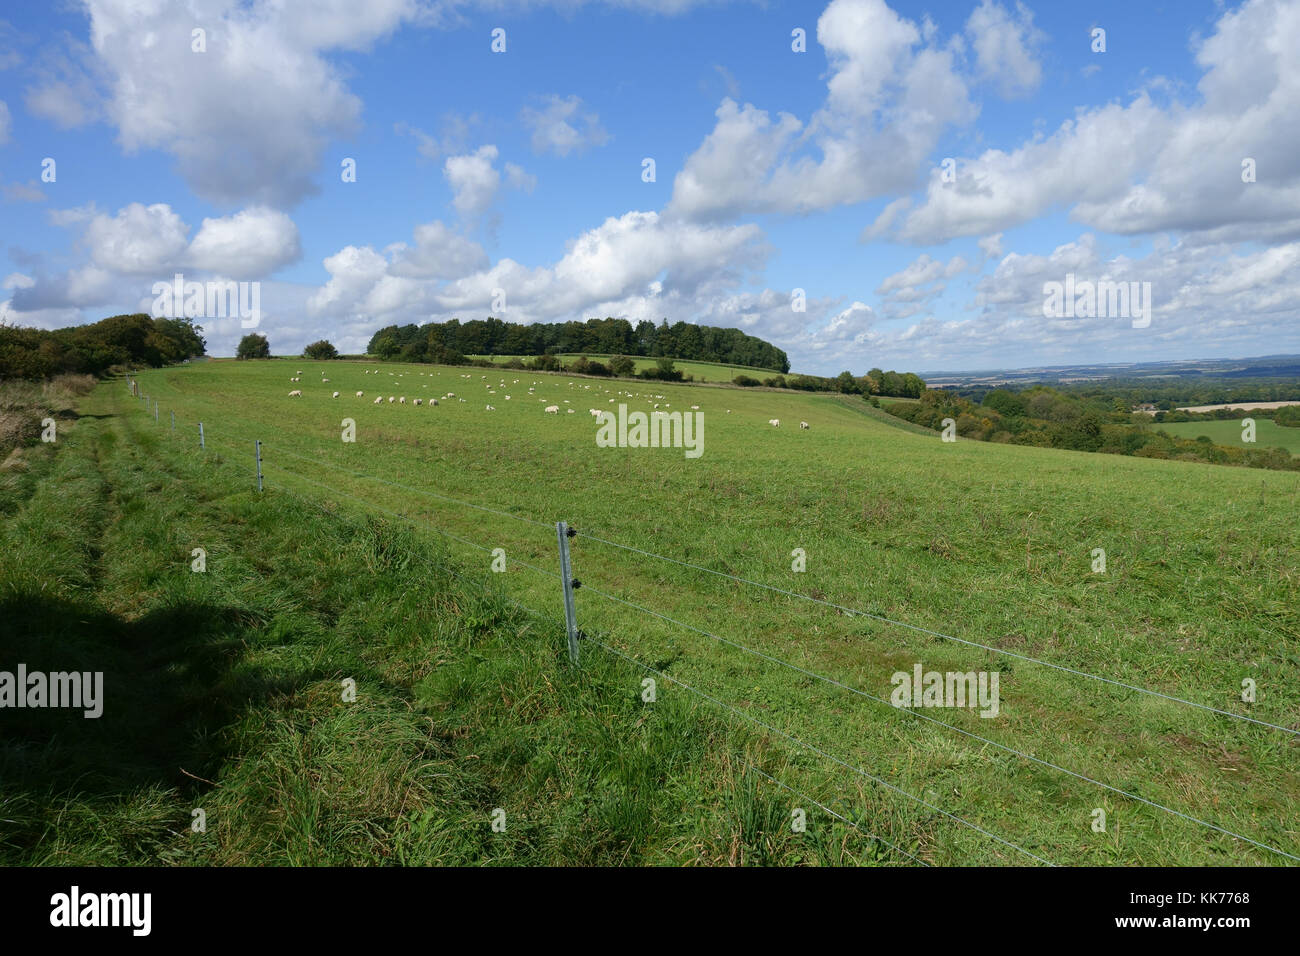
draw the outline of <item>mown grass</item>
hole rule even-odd
[[[814,809],[809,834],[790,832],[790,795],[744,767],[747,760],[781,778],[787,756],[679,695],[644,704],[627,669],[614,659],[590,656],[579,670],[569,665],[559,624],[514,606],[493,580],[402,523],[343,513],[283,490],[251,491],[234,461],[212,446],[206,455],[145,416],[117,382],[92,398],[89,412],[52,443],[31,448],[25,472],[0,478],[0,669],[103,671],[106,697],[102,718],[51,710],[0,710],[0,862],[9,865],[296,865],[389,864],[888,863],[907,859]],[[194,548],[206,550],[206,571],[192,570]],[[343,699],[347,679],[356,681],[356,701]],[[497,809],[505,812],[504,832],[490,826]],[[195,809],[205,813],[206,830],[194,832]]]

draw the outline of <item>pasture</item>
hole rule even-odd
[[[423,603],[438,607],[444,579],[405,576],[401,616],[373,607],[387,637],[362,649],[368,666],[384,671],[419,662],[421,706],[459,715],[464,734],[518,717],[534,694],[609,713],[611,743],[601,758],[659,770],[657,802],[611,838],[637,861],[742,861],[966,864],[1278,865],[1300,856],[1300,774],[1296,763],[1300,616],[1300,475],[958,440],[893,425],[858,398],[576,378],[561,374],[290,359],[259,362],[214,361],[140,374],[140,388],[161,405],[159,422],[118,382],[101,385],[81,410],[126,421],[153,449],[140,464],[239,487],[239,522],[264,527],[258,513],[304,499],[354,522],[377,514],[472,575],[553,621],[560,613],[554,521],[577,528],[572,547],[579,624],[588,636],[578,676],[563,658],[561,628],[514,629],[516,655],[476,652],[421,621]],[[428,796],[426,826],[441,839],[512,800],[600,802],[605,783],[563,739],[562,720],[503,757],[492,790]],[[591,408],[651,411],[656,400],[670,412],[700,407],[705,453],[688,460],[680,449],[597,448]],[[903,710],[889,706],[893,673],[924,670],[1000,673],[999,716],[959,708]],[[725,752],[735,739],[781,756],[780,780],[802,796],[771,788]],[[545,861],[590,858],[585,835],[550,826]],[[262,576],[287,589],[307,565],[270,551],[255,560]],[[907,852],[880,848],[808,803],[806,794]],[[314,525],[276,530],[274,549],[313,549]],[[730,798],[765,786],[764,851],[755,850],[754,802]],[[329,673],[333,631],[301,638]],[[263,441],[266,492],[253,492],[253,440]],[[353,588],[366,566],[389,596],[382,560],[348,564]],[[808,808],[809,842],[788,833],[790,807]],[[612,651],[658,671],[656,703],[640,702],[646,672]],[[506,573],[491,573],[493,548],[505,549]],[[1254,704],[1240,699],[1246,678],[1259,689]],[[342,441],[344,417],[355,420],[355,442]],[[204,422],[207,452],[198,451],[196,422]],[[1094,571],[1095,549],[1105,549],[1106,571]],[[806,570],[792,570],[795,548],[806,555]],[[816,842],[834,832],[838,856]],[[591,711],[574,720],[596,735]],[[365,633],[365,617],[349,621],[350,634]]]
[[[1251,447],[1242,441],[1243,428],[1240,419],[1217,421],[1158,423],[1151,427],[1185,439],[1193,439],[1203,436],[1209,437],[1215,444],[1238,447]],[[1300,428],[1278,425],[1270,419],[1254,417],[1256,428],[1255,448],[1280,447],[1295,455],[1300,454]],[[1242,417],[1248,417],[1249,413],[1243,413]]]

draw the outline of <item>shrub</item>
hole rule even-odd
[[[306,346],[303,352],[303,358],[319,360],[333,360],[339,358],[339,354],[336,348],[328,341],[323,339]]]
[[[242,337],[237,347],[236,359],[261,359],[270,358],[269,342],[265,336],[255,333],[251,333]]]

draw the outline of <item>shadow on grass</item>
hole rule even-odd
[[[20,662],[30,672],[103,672],[100,717],[86,718],[83,709],[0,709],[0,779],[7,798],[27,798],[42,806],[73,793],[92,800],[125,798],[145,786],[196,794],[209,787],[180,771],[211,779],[225,762],[228,735],[222,732],[244,712],[277,695],[289,694],[326,674],[297,670],[272,676],[257,668],[239,668],[263,622],[251,611],[200,604],[161,608],[130,622],[93,604],[69,602],[36,592],[0,597],[0,670],[15,673]],[[39,838],[39,829],[26,837]]]

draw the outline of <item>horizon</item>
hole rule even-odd
[[[64,7],[11,10],[0,21],[0,200],[10,240],[0,251],[0,321],[52,329],[150,309],[155,286],[173,278],[254,283],[260,300],[256,329],[288,351],[324,337],[354,355],[379,327],[490,315],[525,324],[610,316],[736,328],[785,350],[794,369],[823,376],[875,368],[998,371],[1066,366],[1224,360],[1272,351],[1300,352],[1300,117],[1288,92],[1300,82],[1300,0],[1197,0],[1164,10],[1103,1],[1082,14],[1045,3],[837,0],[813,6],[696,0],[504,0],[473,8],[457,0],[398,0],[352,9],[216,0],[200,18],[180,8],[89,0]],[[215,352],[234,352],[241,318],[197,317]]]

